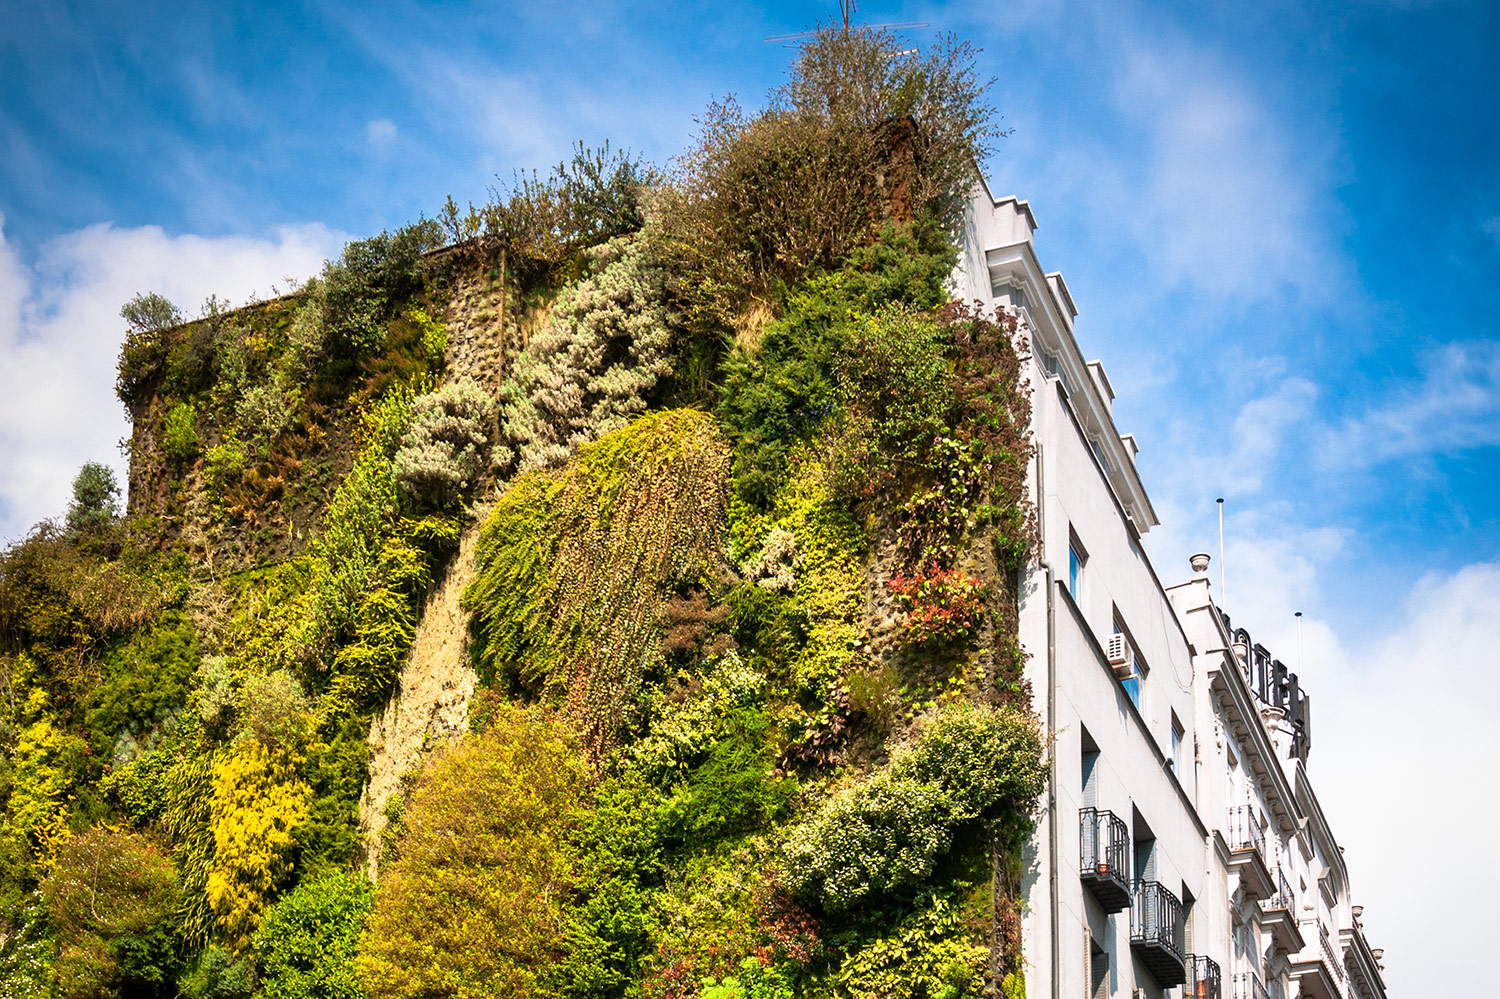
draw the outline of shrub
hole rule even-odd
[[[841,994],[853,996],[879,996],[885,999],[975,999],[984,994],[984,972],[989,949],[965,923],[963,910],[947,898],[939,895],[926,899],[919,908],[886,933],[864,945],[845,958],[834,977]]]
[[[192,460],[198,453],[199,439],[196,426],[196,411],[192,402],[179,402],[170,409],[165,417],[162,450],[169,461],[180,465]]]
[[[269,910],[252,940],[259,975],[259,995],[267,999],[365,999],[354,965],[356,947],[372,902],[373,891],[362,876],[335,871],[304,879]]]
[[[210,946],[200,954],[195,964],[179,982],[180,994],[186,999],[250,999],[255,986],[253,962],[235,957],[232,953],[216,946]]]
[[[436,392],[417,397],[412,401],[411,422],[393,459],[397,484],[414,503],[434,507],[447,506],[460,499],[476,480],[484,466],[495,410],[494,400],[476,383],[469,381],[447,383]]]
[[[127,322],[127,333],[120,352],[117,370],[116,394],[129,408],[140,403],[143,386],[159,369],[166,356],[165,332],[184,320],[180,310],[164,297],[155,293],[138,294],[121,308],[120,315]]]
[[[291,759],[281,750],[268,750],[257,740],[242,742],[233,753],[214,762],[212,773],[212,860],[204,888],[223,938],[236,950],[244,949],[257,926],[270,897],[290,869],[289,854],[295,828],[305,820],[310,789],[297,776]]]
[[[557,727],[538,713],[511,708],[498,715],[490,732],[466,738],[422,774],[407,806],[398,857],[383,873],[356,960],[362,981],[374,999],[399,999],[442,995],[458,997],[555,995],[547,980],[551,969],[566,952],[570,919],[568,897],[574,883],[576,858],[569,840],[584,819],[582,759]]]
[[[496,453],[496,466],[502,471],[525,471],[559,465],[575,447],[619,427],[646,408],[646,398],[659,379],[671,374],[672,313],[666,302],[665,275],[640,239],[623,236],[589,252],[594,274],[561,291],[544,326],[517,357],[511,373],[501,390],[501,446]]]
[[[210,449],[206,456],[204,475],[206,489],[213,498],[222,500],[228,486],[238,480],[246,464],[247,456],[234,428],[229,428],[224,433],[221,443]]]
[[[141,733],[162,722],[186,701],[190,680],[199,662],[196,633],[191,622],[183,612],[172,610],[164,613],[154,627],[137,635],[119,650],[105,657],[106,675],[90,697],[86,715],[87,725],[102,737],[111,738],[124,729]]]
[[[491,200],[478,209],[471,203],[463,216],[450,197],[440,217],[453,243],[479,238],[498,240],[516,256],[514,268],[525,284],[552,276],[578,248],[591,246],[640,229],[643,224],[642,191],[653,179],[652,171],[627,151],[611,149],[607,141],[602,149],[594,150],[579,142],[568,162],[559,163],[546,178],[518,173],[508,193],[493,191]]]
[[[907,575],[899,572],[885,583],[904,610],[902,639],[906,644],[921,648],[933,648],[967,641],[976,635],[987,612],[986,600],[991,588],[959,569],[946,570],[934,564]]]
[[[95,828],[75,838],[60,852],[57,865],[41,887],[50,922],[60,949],[55,965],[59,995],[85,997],[169,995],[177,963],[177,938],[173,915],[179,896],[177,877],[169,859],[152,842],[136,834]]]
[[[773,94],[769,108],[751,117],[731,101],[709,108],[697,146],[683,157],[672,187],[661,193],[665,229],[692,271],[687,286],[696,307],[719,321],[735,324],[750,303],[769,306],[776,287],[794,285],[841,262],[889,222],[919,222],[941,233],[955,232],[974,179],[974,161],[983,159],[999,132],[973,69],[973,51],[964,43],[944,37],[911,59],[898,35],[888,30],[841,31],[824,27],[804,44],[787,83]]]
[[[72,499],[66,515],[66,523],[69,531],[76,534],[95,533],[113,524],[119,517],[119,486],[112,468],[97,462],[88,462],[83,465],[74,480],[72,488]]]
[[[297,749],[310,721],[314,700],[305,693],[296,677],[284,670],[278,670],[266,675],[251,675],[244,682],[240,697],[239,714],[244,726],[244,734],[271,750]]]
[[[359,357],[377,353],[385,345],[385,325],[395,314],[396,308],[421,288],[423,273],[422,254],[441,245],[441,229],[435,222],[421,221],[395,231],[347,244],[339,260],[326,263],[320,279],[309,288],[318,299],[334,350],[346,356]]]
[[[729,452],[711,417],[688,409],[654,413],[581,449],[574,461],[560,471],[522,475],[501,496],[483,529],[476,555],[477,575],[464,597],[464,606],[475,613],[475,662],[490,676],[501,668],[514,671],[520,681],[564,701],[592,753],[613,742],[633,705],[642,675],[660,659],[659,637],[664,608],[676,584],[696,580],[718,566]]]
[[[1025,812],[1046,784],[1040,739],[1034,722],[1013,712],[963,705],[942,709],[913,744],[867,780],[842,789],[791,833],[786,849],[786,883],[798,894],[818,900],[829,912],[844,912],[882,900],[912,898],[928,883],[938,859],[946,853],[960,824],[980,818],[993,818],[1005,810]]]

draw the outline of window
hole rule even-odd
[[[1098,766],[1100,754],[1098,747],[1085,727],[1081,729],[1082,741],[1081,754],[1082,802],[1084,807],[1098,807]]]
[[[1109,984],[1110,973],[1108,952],[1101,948],[1090,936],[1087,942],[1089,962],[1086,977],[1086,999],[1107,999],[1110,993]]]
[[[1178,767],[1185,731],[1184,727],[1178,718],[1174,711],[1171,715],[1171,748],[1169,763],[1174,774],[1179,773]]]
[[[1117,609],[1113,617],[1113,630],[1115,635],[1122,636],[1129,651],[1131,662],[1129,675],[1121,675],[1121,683],[1127,695],[1138,710],[1141,710],[1141,691],[1142,681],[1148,669]]]
[[[1087,561],[1087,555],[1076,536],[1071,536],[1069,546],[1068,589],[1076,604],[1081,601],[1081,591],[1085,566]]]

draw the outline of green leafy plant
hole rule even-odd
[[[165,418],[162,445],[163,452],[169,460],[179,465],[189,462],[198,454],[199,438],[196,425],[197,414],[194,405],[190,402],[178,402],[170,409]]]
[[[172,915],[177,905],[179,886],[171,862],[159,848],[142,836],[96,828],[78,836],[60,851],[57,864],[40,889],[60,948],[55,964],[59,995],[83,997],[170,995],[178,961],[178,940]]]
[[[365,999],[354,965],[356,947],[373,899],[373,889],[361,877],[333,871],[304,879],[269,910],[252,938],[252,949],[259,972],[259,995],[268,999]]]
[[[657,381],[671,373],[672,314],[666,298],[666,274],[651,256],[649,246],[639,238],[620,237],[591,250],[588,255],[593,274],[562,290],[552,307],[550,317],[521,353],[501,390],[501,438],[495,463],[502,472],[552,467],[564,462],[574,448],[618,428],[646,408],[646,400]]]
[[[490,675],[507,668],[522,682],[564,701],[591,751],[598,752],[617,738],[645,671],[661,658],[658,639],[664,609],[674,585],[701,575],[717,564],[729,451],[711,417],[693,410],[654,413],[581,449],[576,459],[560,471],[522,475],[500,497],[479,539],[476,579],[464,596],[465,606],[475,613],[476,661]]]
[[[120,517],[119,502],[120,489],[112,468],[97,462],[86,462],[73,481],[71,502],[67,512],[66,523],[69,531],[76,534],[94,534],[113,524]]]
[[[494,399],[476,383],[468,381],[449,382],[433,393],[416,397],[411,403],[411,422],[394,457],[393,466],[397,482],[405,495],[419,506],[444,507],[460,499],[477,480],[485,465],[495,411]]]
[[[568,948],[569,896],[576,874],[570,839],[585,817],[583,761],[562,730],[539,713],[513,708],[497,716],[490,731],[465,739],[421,776],[408,805],[397,860],[384,870],[356,960],[361,980],[373,999],[434,995],[520,997],[555,994],[548,977]]]

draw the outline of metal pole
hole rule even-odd
[[[1224,532],[1224,498],[1220,497],[1216,501],[1218,508],[1219,530],[1220,566],[1221,584],[1219,601],[1221,609],[1227,612],[1227,591],[1225,579]]]

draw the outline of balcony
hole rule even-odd
[[[1180,900],[1160,883],[1152,881],[1135,881],[1131,908],[1131,948],[1164,989],[1186,982],[1185,953],[1185,924]]]
[[[1205,955],[1188,955],[1186,963],[1187,978],[1183,986],[1183,999],[1223,999],[1220,966],[1214,961]]]
[[[1269,999],[1268,992],[1254,972],[1247,972],[1235,976],[1233,980],[1233,999]]]
[[[1284,872],[1279,867],[1276,876],[1276,893],[1271,897],[1261,901],[1261,924],[1270,934],[1275,948],[1288,954],[1296,954],[1304,948],[1305,943],[1296,918],[1296,900]]]
[[[1080,809],[1080,830],[1081,878],[1108,914],[1121,911],[1129,906],[1131,897],[1128,878],[1129,833],[1124,821],[1109,811],[1092,808]]]
[[[1237,873],[1248,897],[1252,899],[1265,899],[1271,897],[1275,889],[1265,858],[1265,837],[1256,812],[1251,806],[1245,805],[1230,809],[1226,818],[1224,837],[1230,853],[1229,867]]]
[[[1302,999],[1343,999],[1346,974],[1342,963],[1334,951],[1325,928],[1319,923],[1317,929],[1319,937],[1319,948],[1315,950],[1306,949],[1290,961],[1290,973]]]

